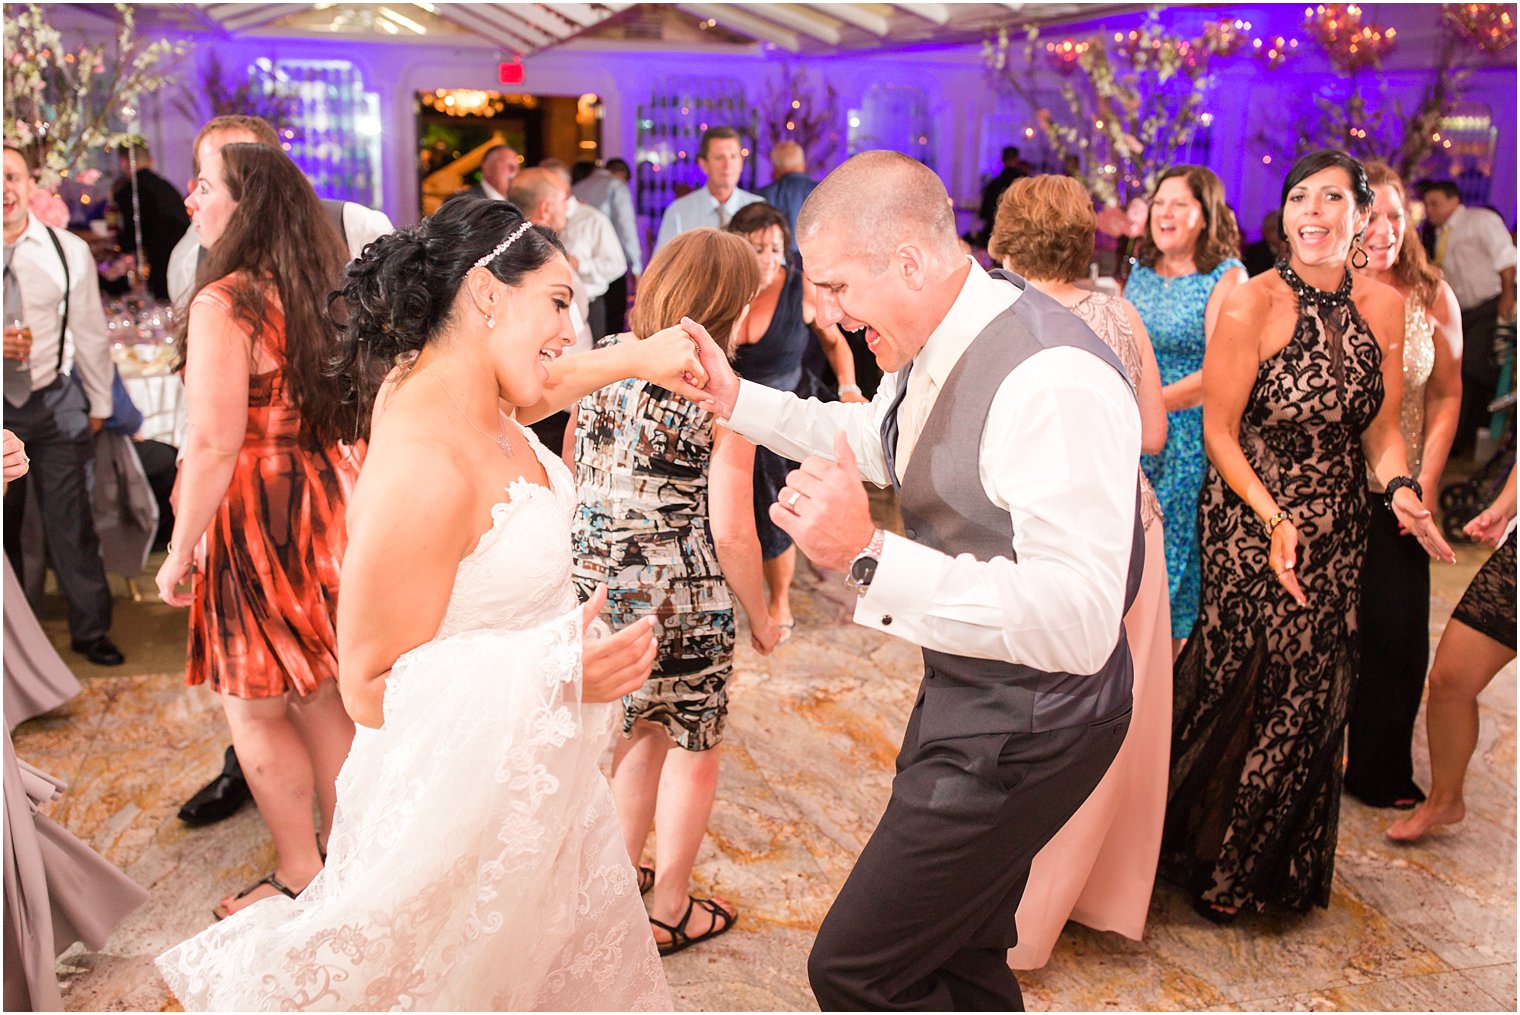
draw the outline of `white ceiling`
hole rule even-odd
[[[205,27],[224,35],[347,35],[375,39],[416,40],[419,36],[468,39],[526,55],[579,37],[660,43],[758,44],[796,53],[818,53],[925,42],[969,41],[1002,22],[1025,24],[1089,18],[1132,5],[1077,3],[643,3],[417,3],[202,3],[177,5]]]

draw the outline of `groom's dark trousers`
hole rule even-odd
[[[1034,858],[1095,788],[1117,753],[1130,723],[1131,662],[1122,630],[1107,661],[1093,674],[1043,672],[1025,665],[924,650],[925,676],[904,737],[889,805],[820,929],[809,963],[810,982],[822,1010],[1022,1010],[1022,996],[1007,963],[1007,949],[1016,943],[1015,916]],[[1035,353],[1058,345],[1086,349],[1124,376],[1120,361],[1076,316],[1032,287],[985,328],[965,351],[939,393],[899,483],[896,479],[897,412],[913,365],[898,378],[898,399],[884,417],[882,444],[889,474],[895,479],[906,537],[947,554],[970,554],[982,561],[1007,554],[1014,535],[1010,512],[989,502],[977,470],[981,429],[1003,380]],[[1138,590],[1144,544],[1137,497],[1124,602],[1126,611]],[[994,276],[1024,287],[1018,277],[995,272]]]
[[[1020,990],[1007,962],[1007,950],[1016,943],[1015,915],[1034,857],[1094,789],[1113,760],[1128,728],[1130,713],[1081,726],[1036,733],[973,736],[921,742],[922,693],[907,727],[889,806],[819,931],[809,962],[809,977],[823,1011],[866,1010],[1017,1011],[1023,1008]]]

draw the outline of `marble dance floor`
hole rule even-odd
[[[1382,837],[1391,814],[1344,800],[1332,906],[1303,916],[1255,916],[1220,929],[1194,915],[1179,892],[1158,887],[1143,942],[1069,925],[1048,967],[1019,975],[1031,1010],[1516,1010],[1516,847],[1515,668],[1512,663],[1484,694],[1482,736],[1468,782],[1469,819],[1414,846],[1396,846]],[[814,931],[887,800],[892,762],[920,672],[914,647],[848,623],[851,596],[835,577],[823,582],[803,563],[798,578],[796,637],[773,656],[761,659],[742,641],[717,805],[697,871],[699,884],[737,904],[742,918],[730,934],[665,961],[677,1004],[683,1010],[815,1010],[804,963]],[[175,818],[176,806],[218,768],[227,730],[211,692],[181,686],[183,612],[119,599],[115,632],[130,661],[120,672],[78,665],[85,693],[64,707],[17,730],[17,755],[69,782],[70,789],[47,811],[151,890],[151,900],[122,926],[100,954],[76,946],[59,960],[65,1002],[70,1010],[176,1009],[152,965],[152,956],[207,925],[214,900],[274,869],[274,851],[253,807],[212,828],[190,829]],[[1437,634],[1484,553],[1468,548],[1456,567],[1438,567],[1432,630]],[[1428,785],[1422,720],[1416,750],[1417,779]],[[60,620],[47,625],[60,647],[67,644]]]

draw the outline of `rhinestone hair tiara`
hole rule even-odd
[[[471,269],[484,267],[504,252],[527,231],[532,227],[532,223],[525,220],[519,227],[505,238],[498,246],[475,262]]]

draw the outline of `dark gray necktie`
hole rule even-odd
[[[898,386],[882,424],[882,444],[888,472],[895,489],[901,489],[895,463],[899,433],[898,414],[908,389],[908,384],[914,361],[910,361],[897,375]]]
[[[5,265],[3,271],[3,308],[4,323],[7,328],[25,319],[20,284],[11,266],[15,249],[14,245],[5,245],[4,250]],[[31,392],[31,375],[28,367],[20,361],[5,357],[3,361],[3,395],[8,404],[19,407],[29,399]]]

